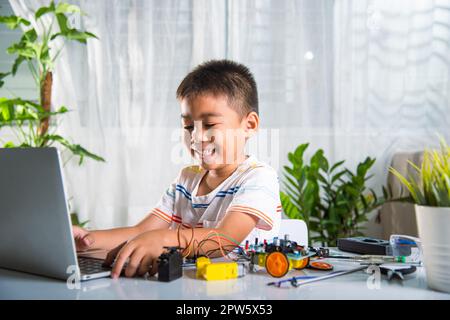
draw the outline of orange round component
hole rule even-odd
[[[267,255],[265,265],[267,271],[271,276],[279,278],[279,277],[283,277],[289,270],[289,261],[287,257],[284,253],[280,252],[273,252]]]
[[[301,263],[300,266],[299,266],[294,269],[298,270],[301,270],[308,266],[308,265],[310,261],[310,257],[308,257],[306,258],[302,260],[301,259]]]
[[[333,269],[333,266],[330,264],[325,262],[317,261],[312,261],[309,266],[314,269],[328,271]]]

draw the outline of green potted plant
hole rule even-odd
[[[419,237],[421,240],[428,285],[430,288],[446,292],[450,292],[450,270],[448,266],[450,262],[450,234],[449,230],[450,224],[450,148],[441,137],[440,144],[440,150],[425,150],[422,165],[418,166],[411,162],[408,162],[416,172],[416,176],[408,175],[407,178],[391,167],[390,171],[399,179],[402,184],[409,192],[409,201],[415,204],[416,218],[418,227]]]
[[[338,238],[362,235],[363,223],[367,221],[367,215],[372,211],[384,203],[388,195],[387,191],[383,186],[383,196],[379,196],[371,189],[367,187],[366,183],[372,176],[367,173],[376,160],[368,157],[357,166],[356,172],[351,171],[343,166],[344,160],[331,165],[324,155],[323,150],[319,149],[311,158],[309,163],[305,162],[304,155],[309,144],[301,144],[294,152],[290,152],[287,156],[292,166],[284,166],[284,177],[280,194],[283,210],[289,218],[304,220],[308,227],[308,239],[313,243],[320,243],[324,246],[335,246]]]
[[[69,110],[64,105],[57,108],[52,107],[52,90],[54,66],[66,41],[75,41],[86,44],[88,38],[97,38],[94,34],[87,31],[81,31],[69,25],[68,14],[83,14],[78,6],[62,2],[56,4],[52,0],[49,5],[37,9],[31,19],[19,16],[0,16],[0,22],[11,30],[20,28],[23,34],[19,41],[10,45],[7,49],[8,54],[16,56],[10,71],[0,73],[0,88],[4,85],[6,77],[15,75],[21,66],[26,65],[35,82],[37,95],[36,100],[27,100],[16,96],[12,98],[0,97],[0,129],[9,128],[13,135],[12,139],[5,140],[0,137],[0,143],[4,148],[25,147],[44,147],[59,146],[62,150],[66,150],[73,156],[79,157],[79,164],[81,165],[85,157],[104,162],[104,159],[81,146],[58,134],[58,119]],[[49,18],[45,23],[43,17]],[[76,217],[71,217],[77,221]]]

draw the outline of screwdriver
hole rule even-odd
[[[298,283],[297,280],[300,280],[305,278],[305,276],[295,277],[290,278],[288,279],[275,282],[271,282],[266,285],[272,286],[281,287],[281,284],[285,283],[290,282],[292,286],[296,287],[310,283],[324,280],[344,275],[352,273],[363,270],[367,268],[367,266],[360,266],[355,268],[348,270],[335,271],[325,275],[316,277],[312,276],[311,278],[305,280],[305,281]]]
[[[344,259],[356,262],[360,262],[374,264],[380,264],[388,262],[395,262],[404,263],[406,262],[406,258],[404,256],[400,256],[396,257],[397,256],[374,255],[361,255],[359,256],[329,256],[326,258],[337,259]]]

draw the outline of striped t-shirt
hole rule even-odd
[[[254,156],[250,156],[240,164],[232,174],[210,193],[200,196],[196,196],[199,184],[202,178],[207,171],[199,166],[192,166],[184,168],[167,190],[151,213],[170,224],[172,229],[177,228],[180,223],[182,227],[209,228],[215,228],[229,211],[239,211],[257,217],[258,221],[256,226],[246,239],[252,242],[256,237],[260,240],[265,239],[269,240],[278,235],[281,216],[281,206],[279,194],[279,183],[276,171],[268,165],[259,161]]]

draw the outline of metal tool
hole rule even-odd
[[[378,255],[369,255],[347,256],[333,256],[331,255],[326,258],[331,259],[342,259],[354,262],[358,262],[366,264],[381,264],[389,262],[405,263],[405,257],[386,256]]]
[[[407,266],[391,265],[388,264],[384,265],[380,265],[380,269],[381,273],[387,275],[388,282],[394,278],[396,278],[400,280],[404,280],[404,275],[410,274],[415,272],[416,271],[416,267],[412,265],[411,266]]]
[[[348,274],[363,270],[367,268],[367,266],[358,266],[358,267],[348,270],[335,271],[323,276],[316,277],[314,278],[308,279],[298,284],[298,280],[300,280],[304,279],[304,276],[296,277],[294,277],[276,282],[271,282],[266,285],[271,285],[275,286],[280,287],[282,283],[290,282],[292,286],[297,287],[310,283],[328,279]]]

